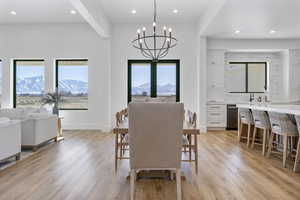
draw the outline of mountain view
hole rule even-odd
[[[158,94],[162,95],[166,95],[167,96],[176,94],[176,86],[172,84],[168,83],[168,84],[161,85],[157,85],[157,90]],[[146,83],[135,87],[132,87],[132,94],[135,95],[143,95],[144,91],[145,92],[149,95],[150,91],[150,83]]]
[[[43,77],[41,76],[37,76],[33,77],[27,77],[22,79],[18,79],[17,82],[17,94],[36,94],[34,95],[42,94],[44,90]],[[60,91],[63,92],[72,92],[72,94],[87,93],[88,93],[88,83],[82,81],[74,80],[61,80],[63,81],[59,81]]]

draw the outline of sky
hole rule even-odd
[[[59,80],[77,80],[85,82],[88,82],[88,70],[87,66],[61,66],[63,67],[59,67]]]
[[[173,64],[158,64],[157,71],[157,81],[158,85],[162,85],[171,84],[176,85],[176,69]],[[139,65],[133,65],[132,70],[132,83],[133,87],[136,87],[146,83],[150,83],[150,73],[151,75],[150,68],[150,64],[143,64]]]
[[[40,76],[44,76],[44,66],[18,66],[17,69],[17,77],[22,79],[24,78]]]

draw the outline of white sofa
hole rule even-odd
[[[33,108],[19,108],[15,109],[0,109],[0,117],[6,117],[12,120],[21,120],[21,143],[23,148],[32,148],[34,151],[41,144],[51,140],[56,139],[57,133],[57,120],[58,120],[56,115],[51,114],[44,110]]]
[[[0,120],[0,161],[4,160],[8,158],[15,156],[18,161],[20,159],[21,145],[21,125],[19,121],[13,120],[15,121],[7,120],[9,121]]]

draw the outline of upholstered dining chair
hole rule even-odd
[[[267,143],[269,136],[270,130],[271,132],[271,127],[268,115],[267,114],[265,111],[252,110],[252,112],[254,123],[254,129],[252,143],[251,147],[254,148],[254,145],[257,144],[262,144],[262,155],[265,155],[266,147],[267,147]],[[256,136],[259,134],[258,129],[264,130],[263,131],[263,135],[262,140],[257,139]],[[261,141],[261,143],[256,143],[256,141]]]
[[[181,166],[181,159],[182,137],[184,114],[184,106],[180,103],[129,103],[129,122],[130,168],[131,168],[130,179],[131,187],[130,192],[131,200],[135,199],[134,197],[136,173],[140,170],[170,170],[176,172],[177,192],[177,199],[182,200],[181,185],[181,174],[180,170]]]
[[[286,162],[288,154],[288,146],[289,138],[295,137],[299,136],[298,132],[297,127],[288,116],[287,114],[272,112],[268,112],[269,116],[271,125],[271,135],[269,141],[268,149],[268,153],[267,156],[269,157],[272,152],[273,146],[275,143],[278,147],[279,146],[278,141],[274,141],[274,137],[275,135],[282,136],[283,138],[283,167],[286,167]]]
[[[251,137],[251,128],[254,124],[253,117],[251,112],[250,109],[240,108],[239,109],[240,125],[240,130],[238,138],[239,140],[240,141],[242,137],[242,133],[244,125],[247,125],[248,129],[247,134],[247,145],[249,148]]]
[[[297,170],[300,159],[300,116],[298,115],[299,116],[295,116],[297,124],[299,137],[298,140],[297,148],[296,153],[294,168],[294,172],[298,171]]]

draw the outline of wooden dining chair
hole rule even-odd
[[[195,164],[195,172],[198,173],[198,156],[197,139],[197,135],[185,134],[182,137],[183,154],[184,153],[188,153],[188,160],[184,160],[184,159],[181,161],[193,162],[194,160]],[[186,123],[189,123],[190,126],[194,128],[198,127],[197,126],[197,115],[194,111],[194,113],[188,110],[187,112]],[[193,156],[192,156],[194,153],[194,159]]]
[[[277,141],[279,140],[274,140],[274,136],[279,136],[283,138],[283,167],[286,167],[286,162],[288,155],[288,149],[289,143],[293,140],[289,140],[289,138],[291,138],[299,136],[298,132],[297,127],[291,120],[288,116],[287,114],[271,112],[268,112],[269,116],[271,125],[271,135],[269,141],[268,152],[267,156],[269,157],[271,153],[275,152],[279,152],[277,151],[273,151],[273,148],[275,144],[277,150],[282,145]],[[291,153],[292,149],[290,149]]]
[[[184,111],[183,104],[179,103],[129,103],[129,123],[130,157],[130,167],[131,171],[130,176],[130,199],[134,200],[135,192],[136,173],[141,170],[169,170],[176,173],[177,191],[177,200],[182,200],[181,185],[181,174],[180,170],[181,166],[181,154],[182,142],[183,122],[184,118],[183,113]]]
[[[252,143],[251,147],[254,148],[254,145],[257,144],[262,145],[262,155],[265,155],[266,150],[270,132],[271,131],[271,127],[268,115],[267,114],[265,111],[252,110],[252,112],[254,123],[254,130],[253,134]],[[263,130],[263,134],[262,138],[256,137],[259,135],[259,131],[257,130]]]
[[[126,158],[125,153],[125,152],[129,150],[129,146],[128,135],[126,134],[114,134],[116,135],[115,140],[115,171],[117,171],[118,165],[118,160],[127,159],[129,159],[128,155]],[[116,116],[116,127],[119,127],[121,123],[123,123],[126,118],[125,116],[124,118],[124,110],[120,111],[122,112],[117,112],[115,118]]]
[[[295,173],[297,171],[299,162],[300,160],[300,116],[298,115],[299,116],[295,116],[297,124],[299,137],[298,136],[298,141],[297,145],[296,154],[294,166],[294,169],[293,169]]]

